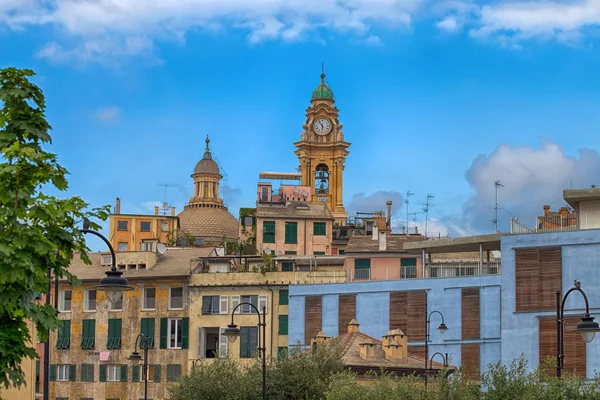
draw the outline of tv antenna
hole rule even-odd
[[[430,203],[430,200],[434,198],[434,194],[427,194],[426,198],[426,202],[422,202],[419,204],[423,205],[422,210],[424,211],[425,215],[425,237],[427,240],[428,234],[428,218],[429,208],[435,204]]]
[[[504,187],[504,185],[499,181],[501,180],[494,181],[495,195],[494,219],[492,221],[492,222],[495,226],[495,232],[499,232],[498,227],[498,212],[501,207],[499,207],[498,202],[498,188],[500,187]]]
[[[406,205],[406,232],[408,235],[409,225],[409,197],[414,195],[409,189],[406,193],[406,197],[404,201],[404,202]]]
[[[165,190],[164,195],[164,200],[162,204],[163,211],[163,215],[166,215],[168,209],[171,208],[167,201],[168,188],[171,187],[175,187],[178,185],[170,184],[158,184],[158,186],[164,186]]]

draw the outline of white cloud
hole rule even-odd
[[[373,35],[371,35],[365,38],[360,38],[354,41],[357,44],[368,46],[382,46],[383,44],[382,40],[377,36]]]
[[[457,31],[462,28],[462,24],[458,21],[456,17],[452,16],[448,16],[436,24],[437,28],[441,30],[449,33],[453,33]]]
[[[563,205],[562,190],[570,188],[584,188],[600,182],[600,154],[595,150],[581,149],[576,157],[566,155],[561,147],[551,142],[543,142],[540,148],[524,147],[515,147],[504,144],[500,145],[489,155],[481,155],[476,158],[466,173],[466,178],[475,192],[471,198],[464,206],[464,222],[475,229],[491,232],[492,211],[485,207],[493,207],[495,202],[495,181],[499,180],[505,186],[498,189],[499,204],[508,211],[501,213],[500,224],[503,229],[507,228],[510,216],[507,212],[517,217],[533,217],[541,215],[543,205],[550,204],[553,209]]]
[[[145,213],[152,214],[154,214],[155,208],[157,205],[159,208],[159,210],[162,210],[163,204],[163,202],[155,201],[147,201],[140,204]]]
[[[4,25],[12,29],[27,28],[31,26],[50,25],[64,34],[64,42],[49,44],[38,52],[39,56],[62,62],[74,58],[94,62],[109,60],[135,54],[154,53],[155,40],[180,40],[192,29],[220,30],[230,28],[246,31],[249,41],[253,43],[278,39],[289,41],[299,40],[309,33],[315,34],[324,29],[338,33],[347,33],[372,41],[370,33],[371,25],[406,28],[411,25],[411,16],[425,0],[178,0],[123,0],[117,1],[79,0],[4,0],[0,6],[0,26]]]
[[[103,122],[112,122],[118,119],[120,111],[118,107],[113,106],[109,107],[101,108],[95,111],[94,116],[98,119]]]
[[[353,195],[350,200],[346,202],[346,209],[351,216],[357,212],[367,212],[369,213],[377,211],[387,212],[386,200],[392,201],[391,213],[394,215],[402,209],[403,203],[403,197],[401,193],[394,191],[377,191],[369,194],[363,193],[358,193]]]

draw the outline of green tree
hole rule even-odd
[[[51,144],[50,127],[45,117],[45,99],[41,89],[27,79],[35,74],[31,71],[8,68],[0,71],[0,302],[0,383],[6,387],[19,386],[24,383],[21,363],[24,357],[34,358],[38,356],[30,344],[32,340],[26,321],[34,322],[42,340],[47,340],[47,329],[55,329],[59,325],[54,308],[38,303],[35,298],[38,294],[47,292],[49,280],[47,276],[48,269],[53,268],[57,277],[66,277],[71,284],[79,283],[67,270],[74,253],[81,253],[83,260],[90,263],[85,253],[87,249],[81,232],[75,225],[84,218],[107,219],[109,206],[86,211],[88,206],[80,197],[60,198],[47,193],[52,192],[58,193],[67,190],[66,169],[60,166],[55,155],[44,150],[44,146]],[[98,224],[92,224],[92,228],[99,229]]]

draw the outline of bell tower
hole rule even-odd
[[[315,203],[325,203],[335,218],[335,222],[345,226],[348,215],[343,204],[343,173],[346,157],[349,153],[348,148],[351,144],[345,141],[342,131],[342,125],[338,118],[339,111],[335,106],[334,94],[325,82],[325,75],[324,71],[320,74],[321,80],[320,84],[312,93],[311,104],[306,111],[306,121],[302,126],[303,130],[300,141],[294,143],[296,149],[294,153],[298,156],[302,178],[302,185],[311,187],[311,201]]]

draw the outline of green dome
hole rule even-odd
[[[334,98],[333,93],[330,88],[326,85],[324,81],[325,75],[323,72],[321,75],[321,82],[319,86],[313,91],[312,96],[312,100],[317,100],[324,99],[333,100]]]

